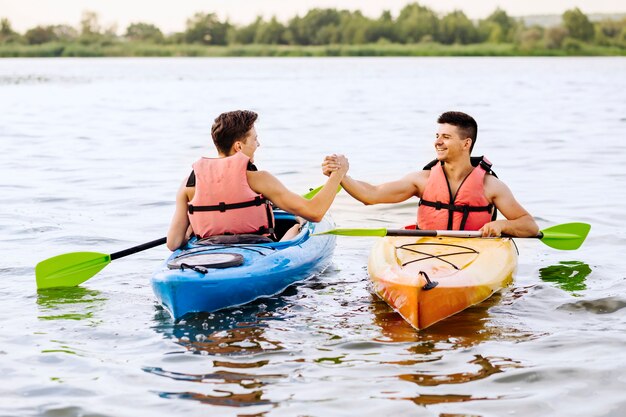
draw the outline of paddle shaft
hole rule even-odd
[[[166,243],[166,237],[158,239],[139,245],[117,252],[111,254],[109,259],[113,260],[133,254],[142,251],[161,245]]]
[[[438,236],[455,237],[463,238],[478,237],[482,237],[482,232],[478,231],[465,231],[443,230],[432,230],[398,229],[387,229],[386,236],[421,236],[434,237]]]
[[[438,236],[453,237],[468,238],[483,237],[481,231],[465,231],[431,230],[398,229],[387,229],[387,236],[425,236],[434,237]],[[534,238],[541,239],[545,236],[541,231],[535,236],[530,236],[527,238]],[[500,237],[516,237],[504,234]]]

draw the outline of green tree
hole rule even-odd
[[[55,34],[52,26],[37,26],[26,31],[24,38],[28,44],[33,45],[42,44],[58,40]]]
[[[19,34],[13,30],[10,21],[6,18],[2,18],[0,21],[0,43],[13,43],[20,42],[21,38]]]
[[[567,29],[572,38],[583,41],[591,41],[594,36],[594,29],[593,25],[585,14],[580,9],[576,8],[565,12],[562,17],[564,27]]]
[[[438,40],[444,44],[451,44],[455,43],[462,44],[470,44],[478,41],[478,32],[476,28],[469,18],[459,9],[448,14],[441,19]]]
[[[227,22],[220,22],[214,13],[196,13],[193,17],[187,20],[186,25],[186,30],[184,33],[184,38],[187,43],[196,43],[208,45],[227,45],[227,36],[231,25]]]
[[[544,40],[544,45],[549,49],[558,49],[562,48],[564,41],[568,35],[568,30],[561,26],[555,26],[545,30],[543,38]]]
[[[254,22],[248,25],[237,28],[238,27],[233,27],[229,33],[228,40],[228,44],[251,44],[255,42],[255,39],[260,26],[264,25],[264,22],[261,16],[258,16]]]
[[[52,30],[57,40],[63,42],[68,42],[73,41],[77,39],[79,35],[77,29],[69,25],[62,24],[60,25],[56,25],[52,26]]]
[[[152,24],[147,23],[137,22],[129,25],[126,30],[125,36],[128,40],[135,41],[158,43],[162,43],[164,40],[164,36],[161,30],[156,26]]]
[[[397,34],[394,22],[390,12],[388,11],[384,11],[378,19],[373,21],[365,20],[363,22],[359,22],[359,26],[363,27],[365,34],[366,42],[370,43],[384,41],[397,42]]]
[[[610,45],[620,45],[619,38],[622,31],[626,26],[626,18],[620,20],[604,19],[594,25],[595,32],[594,39],[597,44],[609,46]]]
[[[372,38],[377,38],[378,34],[376,33],[370,33],[371,28],[375,32],[376,30],[373,23],[359,11],[352,13],[348,11],[342,11],[340,15],[339,32],[339,42],[352,45],[359,44],[363,44],[369,42],[373,42]]]
[[[99,21],[99,17],[97,13],[90,11],[84,11],[82,14],[80,24],[80,36],[100,35],[101,27]]]
[[[341,21],[340,13],[334,9],[316,9],[309,10],[307,14],[301,18],[297,16],[288,23],[288,27],[290,34],[290,39],[297,44],[302,45],[322,45],[338,42],[340,32],[338,28]]]
[[[407,43],[413,43],[421,41],[424,37],[437,38],[440,24],[439,17],[429,8],[422,6],[417,3],[413,3],[406,6],[401,10],[396,22],[396,37],[400,42]]]
[[[284,25],[277,21],[277,20],[274,16],[268,23],[262,22],[258,25],[254,40],[255,43],[266,44],[286,44],[287,42],[285,36],[286,29]]]
[[[532,27],[523,29],[519,33],[516,42],[520,49],[526,51],[530,51],[536,48],[539,44],[543,37],[543,29],[537,25]]]
[[[115,35],[111,33],[113,30],[104,31],[99,21],[99,17],[97,13],[90,11],[84,11],[81,17],[79,35],[79,41],[84,44],[104,43],[111,40]]]
[[[53,25],[43,26],[39,25],[26,31],[23,37],[27,44],[32,45],[37,45],[52,42],[69,42],[77,39],[78,33],[75,29],[67,25]]]
[[[487,18],[479,22],[478,30],[480,35],[480,39],[493,43],[498,43],[511,42],[513,37],[518,23],[503,10],[498,8]]]

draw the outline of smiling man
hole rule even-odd
[[[438,119],[439,128],[436,134],[434,144],[437,158],[419,171],[410,173],[398,180],[378,185],[374,185],[345,176],[340,184],[351,196],[367,205],[383,203],[400,203],[414,196],[420,197],[417,213],[417,228],[427,230],[481,230],[484,236],[500,236],[504,234],[512,236],[525,237],[537,235],[539,229],[531,215],[517,202],[509,188],[495,176],[487,159],[483,157],[471,157],[471,152],[476,142],[477,134],[477,123],[472,117],[464,113],[451,111],[442,114]],[[340,167],[336,155],[326,157],[322,165],[324,174],[329,175]],[[504,216],[507,220],[496,220],[497,210]]]

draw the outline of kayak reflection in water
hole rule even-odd
[[[202,239],[211,236],[231,234],[260,234],[277,241],[280,237],[275,235],[273,214],[270,203],[288,212],[312,222],[320,222],[334,200],[337,189],[349,167],[346,157],[334,155],[332,172],[328,173],[329,179],[316,195],[309,200],[289,190],[275,177],[267,171],[259,171],[254,165],[254,154],[260,145],[254,124],[258,116],[256,112],[239,110],[220,114],[212,124],[211,133],[218,154],[217,158],[201,158],[193,164],[193,171],[182,183],[177,194],[175,211],[167,236],[167,245],[170,250],[176,250],[186,243],[193,234]],[[296,224],[281,237],[287,241],[298,233],[300,225]]]
[[[521,237],[532,237],[538,235],[539,229],[533,218],[517,201],[510,190],[492,171],[490,162],[485,157],[470,157],[477,138],[477,123],[472,117],[464,113],[451,111],[442,114],[438,119],[439,126],[434,143],[437,158],[419,171],[410,173],[398,180],[376,185],[345,176],[341,182],[342,187],[353,197],[366,205],[384,203],[400,203],[414,196],[420,197],[417,215],[417,228],[427,230],[481,230],[484,237],[495,237],[505,235]],[[325,175],[331,175],[346,163],[341,156],[331,155],[325,158],[322,168]],[[504,216],[507,220],[496,220],[497,210]]]

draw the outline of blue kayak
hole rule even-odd
[[[199,240],[193,239],[183,248],[174,252],[152,276],[151,282],[154,293],[159,301],[176,321],[187,313],[211,312],[248,303],[258,298],[272,296],[280,293],[291,285],[320,273],[329,265],[334,250],[336,237],[332,235],[311,236],[311,234],[331,229],[334,225],[327,215],[320,223],[307,222],[293,239],[281,242],[274,242],[260,236],[252,235],[222,236]],[[274,210],[278,236],[297,223],[296,216],[281,210]]]

